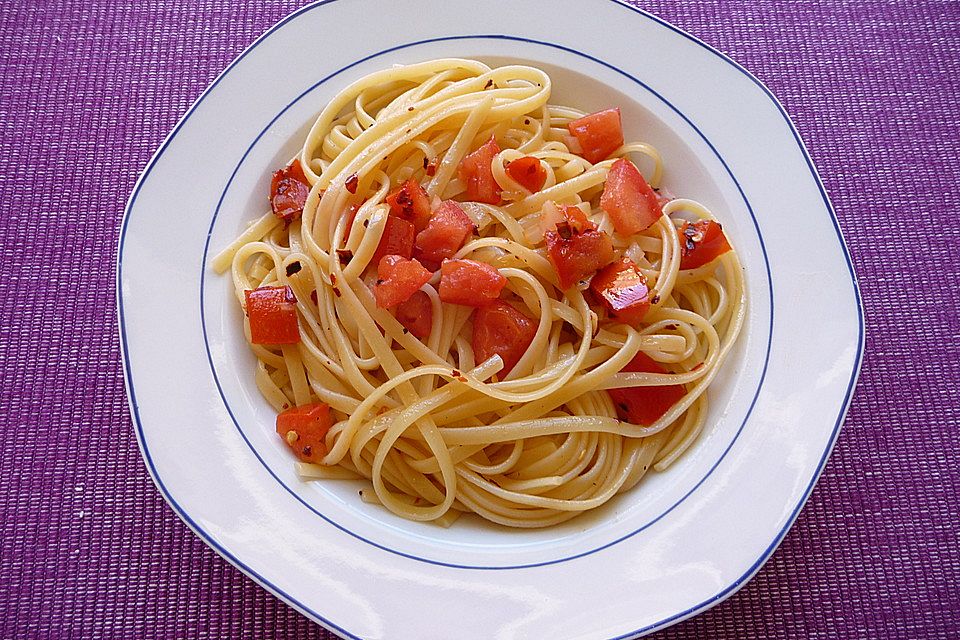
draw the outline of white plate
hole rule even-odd
[[[610,0],[535,2],[449,0],[412,13],[407,2],[322,2],[300,10],[275,26],[232,63],[181,120],[146,168],[129,201],[119,243],[118,301],[128,394],[144,459],[161,492],[187,524],[216,551],[290,605],[339,634],[367,638],[441,638],[627,637],[641,635],[696,614],[730,595],[755,573],[782,539],[812,488],[837,436],[858,373],[863,343],[862,315],[854,275],[827,197],[798,135],[775,97],[742,68],[707,45],[652,16]],[[666,187],[704,202],[722,220],[745,265],[750,300],[748,324],[712,395],[709,427],[694,449],[666,473],[652,475],[599,511],[546,531],[512,531],[464,518],[449,529],[401,520],[380,508],[359,502],[353,482],[300,483],[288,454],[273,431],[274,414],[258,393],[229,282],[206,269],[207,260],[264,208],[271,170],[290,157],[314,116],[339,89],[366,73],[394,64],[445,56],[532,63],[552,72],[555,100],[589,110],[618,103],[622,108],[627,136],[653,142],[665,156]]]

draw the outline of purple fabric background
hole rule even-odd
[[[0,516],[0,638],[326,638],[330,635],[281,603],[221,559],[182,524],[153,487],[138,453],[123,387],[115,310],[114,267],[118,231],[126,198],[153,151],[208,83],[259,34],[300,4],[293,1],[187,2],[158,0],[148,3],[75,0],[58,3],[15,1],[0,4],[0,364]],[[960,629],[960,548],[957,457],[960,453],[960,188],[960,3],[948,1],[658,1],[636,3],[733,56],[770,87],[793,117],[831,194],[859,276],[867,318],[866,358],[846,424],[817,488],[784,543],[753,581],[721,606],[661,633],[660,638],[948,638]]]

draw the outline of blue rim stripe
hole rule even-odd
[[[266,38],[303,13],[331,3],[336,0],[322,0],[295,11],[265,32],[230,64],[201,95],[169,134],[148,164],[136,185],[125,210],[117,256],[117,299],[120,333],[124,362],[124,370],[131,410],[136,426],[137,438],[149,472],[159,490],[177,514],[191,529],[224,558],[289,604],[334,631],[351,638],[357,637],[308,608],[246,565],[223,547],[208,533],[199,527],[173,498],[159,477],[147,450],[128,357],[128,348],[124,321],[122,283],[122,259],[130,213],[142,186],[158,159],[189,117],[227,73]],[[684,37],[733,66],[763,90],[783,116],[802,152],[831,218],[849,271],[858,314],[859,333],[855,366],[845,394],[844,401],[827,447],[803,496],[783,528],[759,558],[741,577],[709,599],[678,614],[617,637],[621,638],[634,637],[668,625],[690,616],[719,602],[740,588],[762,565],[783,539],[809,495],[832,449],[847,411],[863,357],[864,324],[862,303],[849,253],[843,239],[835,213],[807,150],[781,104],[766,87],[743,67],[722,53],[693,36],[651,14],[616,0],[609,0]]]
[[[605,549],[642,532],[662,519],[680,505],[706,481],[725,458],[742,433],[757,401],[767,372],[772,341],[774,315],[772,277],[763,238],[751,206],[735,176],[717,150],[696,125],[664,97],[640,80],[620,69],[595,57],[558,44],[514,36],[495,34],[476,34],[433,38],[398,45],[370,55],[347,65],[323,78],[304,91],[284,107],[253,140],[236,165],[221,194],[209,227],[200,269],[199,304],[204,343],[210,368],[219,394],[226,410],[244,441],[267,472],[295,499],[310,511],[338,529],[377,548],[409,559],[451,568],[486,570],[501,570],[539,567],[577,559]],[[433,560],[401,551],[373,541],[345,527],[318,510],[299,495],[274,472],[253,445],[241,427],[224,393],[213,359],[207,335],[203,301],[210,239],[226,194],[240,168],[253,148],[279,118],[297,102],[317,87],[356,65],[395,51],[429,43],[471,39],[487,39],[517,41],[550,47],[583,57],[621,74],[650,92],[677,114],[701,137],[724,167],[744,201],[754,225],[764,258],[770,302],[770,325],[767,337],[766,353],[757,388],[741,424],[720,456],[695,485],[662,513],[640,527],[607,543],[577,554],[535,563],[504,565],[470,565]]]

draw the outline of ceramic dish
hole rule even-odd
[[[854,274],[826,194],[796,131],[774,96],[743,69],[703,43],[651,15],[611,0],[486,3],[481,13],[469,1],[449,0],[411,18],[403,3],[340,0],[307,6],[277,24],[234,61],[184,116],[147,166],[130,199],[121,233],[118,266],[118,300],[127,387],[137,435],[149,471],[176,513],[211,547],[285,602],[344,637],[610,638],[639,636],[696,614],[732,594],[756,572],[786,534],[825,463],[842,423],[859,368],[863,343],[862,317]],[[389,65],[449,56],[537,65],[552,74],[555,101],[590,111],[619,104],[628,136],[653,143],[665,157],[665,187],[707,204],[722,221],[744,264],[749,295],[749,322],[711,393],[710,426],[680,462],[597,510],[564,525],[540,531],[514,531],[464,517],[449,529],[402,520],[357,498],[358,482],[299,482],[287,451],[273,431],[274,414],[253,384],[253,366],[228,278],[212,274],[207,260],[263,210],[271,171],[291,157],[312,120],[329,98],[353,80]]]

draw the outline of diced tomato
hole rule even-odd
[[[608,390],[621,420],[643,426],[649,426],[659,419],[686,394],[686,387],[680,383],[672,385],[628,387]],[[621,370],[624,372],[669,373],[665,368],[641,351]]]
[[[710,262],[731,249],[720,224],[712,220],[699,220],[693,223],[684,222],[678,232],[680,236],[681,254],[680,269],[694,269]]]
[[[245,290],[246,312],[249,319],[252,343],[270,345],[295,344],[301,341],[298,325],[297,300],[289,286],[280,287],[261,287],[256,290]]]
[[[564,205],[558,205],[566,223],[568,224],[571,232],[575,234],[579,234],[590,230],[594,230],[598,227],[590,221],[579,207]]]
[[[473,315],[473,323],[472,346],[477,364],[484,362],[494,355],[500,355],[504,362],[504,368],[499,372],[501,377],[510,372],[527,350],[536,333],[538,323],[507,303],[500,300],[496,300],[488,305],[477,309]]]
[[[610,154],[623,145],[624,139],[622,130],[620,108],[613,108],[590,114],[568,123],[568,130],[580,143],[582,150],[581,155],[591,163],[596,163],[608,158]]]
[[[415,231],[413,223],[395,216],[388,216],[385,225],[379,244],[371,259],[371,264],[378,264],[385,255],[398,255],[408,259],[412,256]]]
[[[623,323],[634,325],[641,320],[651,306],[650,293],[645,277],[635,263],[628,258],[622,258],[601,269],[591,280],[590,289],[594,296],[607,310],[610,314]]]
[[[316,463],[320,461],[326,454],[325,436],[332,425],[332,418],[330,414],[330,408],[326,403],[319,402],[285,410],[277,416],[276,425],[277,432],[301,461]]]
[[[656,222],[662,215],[662,209],[657,196],[636,167],[627,159],[619,159],[612,166],[608,174],[603,193],[600,202],[601,208],[608,213],[616,231],[623,236],[630,236],[646,229]]]
[[[467,259],[450,260],[446,259],[441,266],[441,279],[439,289],[439,295],[442,301],[457,304],[476,307],[482,307],[497,299],[507,282],[506,278],[490,265],[485,263]]]
[[[611,262],[614,258],[612,241],[606,233],[593,229],[587,229],[577,234],[569,223],[558,223],[557,231],[548,231],[545,235],[548,257],[557,273],[561,289],[566,290]]]
[[[274,215],[286,222],[291,222],[301,215],[311,187],[303,171],[299,159],[294,159],[290,165],[274,172],[271,183],[271,193],[270,197],[271,205]]]
[[[421,231],[427,226],[431,214],[430,197],[415,179],[407,179],[399,188],[388,195],[385,200],[390,205],[390,215],[400,217],[413,223],[417,232]]]
[[[528,239],[538,245],[547,231],[555,231],[559,229],[566,231],[568,228],[571,232],[578,233],[588,230],[596,229],[596,225],[589,220],[579,207],[566,205],[559,205],[551,201],[546,201],[542,207],[538,227],[528,233]]]
[[[510,162],[505,169],[508,175],[527,190],[534,193],[540,190],[546,182],[547,172],[538,158],[531,156],[525,156]]]
[[[416,291],[409,299],[399,304],[396,309],[396,319],[411,333],[422,340],[429,336],[432,326],[432,305],[429,297],[424,291]]]
[[[501,150],[493,136],[489,140],[476,150],[464,157],[458,168],[458,176],[466,185],[465,200],[498,205],[501,201],[501,188],[494,178],[491,166],[493,159]]]
[[[407,300],[432,277],[432,273],[426,269],[416,259],[407,259],[397,255],[387,255],[380,259],[378,266],[378,279],[373,288],[378,307],[389,308],[396,306]]]
[[[433,214],[426,228],[417,235],[415,241],[415,255],[426,263],[439,264],[443,259],[452,257],[474,231],[475,227],[473,222],[455,201],[449,200],[443,202]]]

